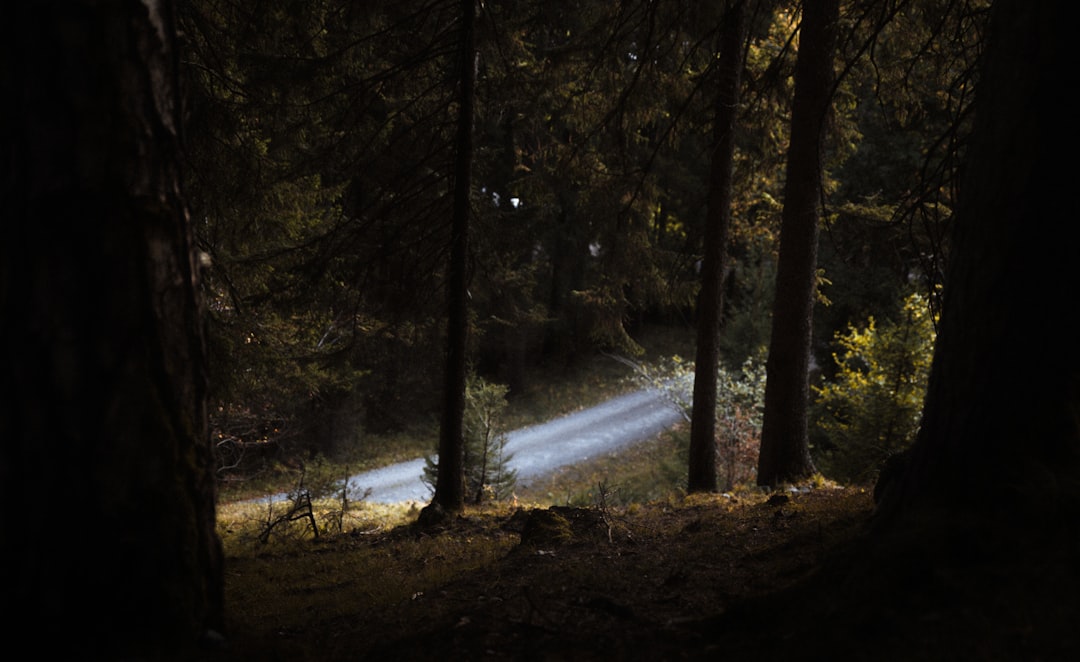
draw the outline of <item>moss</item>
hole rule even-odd
[[[573,540],[574,536],[570,522],[567,518],[552,510],[533,509],[529,514],[525,522],[521,537],[521,545],[536,547],[564,544]]]

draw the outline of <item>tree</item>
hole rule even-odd
[[[448,119],[457,77],[452,71],[457,2],[354,3],[322,0],[301,6],[291,0],[265,0],[255,3],[194,0],[180,4],[185,50],[183,59],[190,100],[187,190],[200,246],[212,256],[205,280],[210,317],[212,424],[226,438],[263,442],[285,454],[336,453],[359,441],[358,427],[374,432],[409,426],[437,409],[440,375],[426,367],[441,361],[445,303],[441,283],[449,232],[454,123]]]
[[[475,40],[475,0],[461,0],[458,118],[453,185],[453,204],[447,286],[447,343],[443,398],[443,413],[440,429],[437,478],[431,506],[446,512],[458,512],[464,508],[464,438],[463,423],[467,374],[467,339],[468,335],[467,290],[469,216],[471,211],[474,91],[476,71]]]
[[[257,4],[195,0],[182,4],[186,73],[192,89],[188,192],[200,244],[212,257],[205,281],[209,301],[213,430],[225,440],[291,453],[346,451],[372,437],[360,434],[410,426],[441,408],[439,372],[423,369],[443,359],[445,253],[449,250],[456,73],[458,1],[371,3],[318,0],[299,12],[293,0],[264,0]],[[508,383],[517,395],[527,386],[528,367],[557,358],[571,361],[596,348],[639,351],[632,337],[636,324],[655,316],[670,320],[691,308],[697,292],[710,137],[716,95],[702,93],[713,80],[718,7],[649,2],[576,4],[515,0],[478,8],[473,190],[475,194],[470,227],[470,355],[479,373]],[[772,200],[771,156],[736,167],[737,187]],[[772,43],[757,49],[759,62],[775,49]],[[777,116],[771,108],[746,114]]]
[[[0,302],[4,397],[0,418],[0,498],[10,506],[0,525],[4,596],[13,607],[4,619],[9,638],[35,632],[40,653],[106,659],[148,659],[191,650],[208,628],[220,629],[223,621],[222,555],[215,531],[215,495],[207,425],[205,354],[198,261],[180,184],[181,116],[177,84],[176,35],[172,3],[40,3],[10,3],[3,8],[0,83],[5,100],[0,201],[5,211],[5,239],[0,246]]]
[[[823,159],[822,141],[833,87],[833,58],[838,30],[839,0],[804,3],[795,73],[795,92],[793,102],[774,306],[768,359],[765,405],[757,479],[759,485],[774,486],[807,478],[815,471],[809,452],[808,427],[809,383],[808,375],[812,336],[812,319],[817,290],[817,248],[822,197]]]
[[[503,385],[488,382],[474,374],[470,374],[466,388],[463,424],[464,449],[463,464],[466,498],[473,503],[479,505],[487,499],[505,499],[511,495],[516,484],[517,471],[507,466],[513,456],[504,449],[508,440],[503,420],[508,403],[506,399],[508,388]],[[434,486],[438,475],[438,459],[426,455],[423,477],[425,483]]]
[[[903,300],[903,314],[899,322],[886,319],[880,323],[871,316],[861,329],[851,325],[846,334],[836,333],[834,337],[836,373],[832,379],[812,388],[816,394],[814,424],[818,432],[814,439],[816,465],[829,477],[842,482],[863,484],[874,479],[885,461],[911,446],[918,431],[934,342],[936,319],[930,310],[927,298],[918,293],[912,293]]]
[[[997,527],[1011,522],[1001,516],[1011,512],[1029,523],[1074,516],[1080,493],[1080,362],[1080,322],[1069,304],[1080,292],[1080,273],[1075,266],[1080,255],[1075,241],[1059,238],[1061,222],[1074,216],[1072,197],[1066,195],[1073,172],[1059,160],[1063,147],[1058,129],[1072,122],[1064,81],[1070,71],[1071,25],[1061,19],[1067,3],[997,0],[992,7],[990,34],[976,94],[974,133],[961,186],[939,329],[920,430],[904,473],[883,491],[879,521],[896,522],[898,515],[939,510],[992,514]]]
[[[688,473],[688,492],[713,492],[717,490],[716,447],[716,407],[719,360],[719,337],[723,304],[724,255],[731,218],[731,193],[736,122],[747,22],[746,0],[735,0],[721,19],[719,81],[716,102],[715,134],[712,154],[698,310],[694,389]]]
[[[829,279],[828,305],[816,305],[813,323],[818,362],[827,376],[832,365],[825,340],[872,315],[880,322],[895,315],[895,301],[909,292],[914,282],[927,296],[935,316],[940,309],[940,289],[948,252],[948,231],[956,206],[957,176],[971,128],[971,108],[979,55],[984,43],[987,0],[968,0],[945,3],[901,2],[846,3],[838,55],[842,67],[834,102],[834,119],[828,135],[830,204],[819,247],[818,266]]]

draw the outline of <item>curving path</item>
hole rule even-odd
[[[550,473],[559,468],[615,452],[624,447],[648,440],[683,420],[681,412],[657,390],[649,389],[618,396],[604,403],[509,433],[506,450],[512,457],[508,462],[509,467],[518,471],[518,481],[525,481]],[[430,501],[431,489],[422,481],[424,462],[422,458],[353,475],[348,480],[349,498],[360,499],[370,489],[366,500],[375,503],[395,503],[407,501]],[[282,493],[263,498],[276,501],[286,497]]]

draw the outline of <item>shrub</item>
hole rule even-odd
[[[504,451],[507,438],[503,421],[506,414],[508,386],[492,383],[472,374],[467,381],[463,424],[464,432],[464,456],[463,461],[466,497],[478,504],[486,500],[501,500],[509,497],[513,493],[517,477],[516,471],[507,466],[512,456]],[[430,455],[425,458],[424,481],[430,486],[434,486],[437,478],[437,459]]]
[[[738,371],[729,370],[721,364],[718,368],[716,428],[718,472],[724,490],[731,490],[736,485],[752,481],[755,476],[764,404],[765,380],[765,364],[759,353],[748,357]],[[659,389],[672,404],[680,411],[687,422],[691,420],[693,404],[694,364],[675,356],[650,366],[623,360],[633,366],[635,371],[634,379],[642,386]]]
[[[721,472],[723,489],[730,490],[738,485],[755,481],[764,409],[764,402],[766,379],[766,362],[752,355],[745,360],[738,373],[721,368],[718,377],[717,422],[718,432],[718,459]]]
[[[852,482],[866,482],[873,479],[881,464],[891,455],[907,448],[913,441],[918,430],[935,337],[935,319],[929,309],[926,296],[916,293],[904,298],[900,323],[889,321],[879,325],[871,316],[862,329],[849,326],[847,333],[837,333],[833,339],[838,351],[832,354],[837,367],[835,378],[813,388],[817,397],[813,412],[816,431],[814,443],[815,463],[827,475],[837,480]]]

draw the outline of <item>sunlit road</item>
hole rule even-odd
[[[518,471],[518,482],[527,482],[562,467],[618,452],[621,448],[648,440],[682,420],[682,415],[658,390],[643,390],[620,396],[601,404],[537,425],[517,430],[508,434],[506,452],[512,456],[507,466]],[[348,479],[348,496],[353,499],[363,498],[372,503],[396,503],[406,501],[430,501],[431,489],[422,479],[425,460],[417,459],[354,475]],[[265,498],[275,500],[283,499],[284,494]]]

